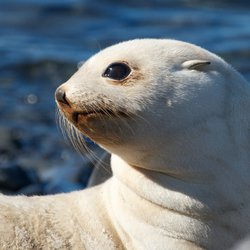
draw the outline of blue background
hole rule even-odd
[[[68,145],[64,141],[56,126],[55,115],[54,92],[57,86],[66,81],[77,68],[77,64],[103,48],[117,42],[130,39],[147,37],[180,39],[197,44],[220,55],[229,62],[250,81],[250,1],[222,1],[168,0],[146,1],[78,0],[0,0],[0,152],[0,191],[10,194],[20,193],[29,194],[44,194],[70,191],[76,189],[84,188],[91,170],[91,163],[85,156],[81,157]],[[96,144],[88,143],[93,150],[97,150]]]

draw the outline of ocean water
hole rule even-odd
[[[225,1],[171,0],[143,1],[83,0],[0,0],[0,153],[0,190],[6,193],[42,194],[64,192],[84,188],[91,170],[92,163],[84,156],[82,157],[75,152],[70,145],[66,144],[56,125],[55,113],[54,92],[57,86],[66,81],[77,68],[77,64],[105,47],[121,41],[137,38],[174,38],[194,43],[218,54],[229,62],[250,81],[250,1]],[[89,141],[89,146],[94,150],[99,152],[98,147]]]

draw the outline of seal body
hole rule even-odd
[[[65,119],[80,132],[87,136],[111,153],[111,167],[114,175],[103,184],[86,190],[67,194],[44,197],[0,197],[0,218],[1,248],[16,247],[27,249],[28,245],[40,249],[56,249],[55,244],[60,249],[207,249],[228,249],[238,241],[246,237],[250,229],[249,206],[250,198],[249,191],[250,164],[249,129],[250,87],[248,82],[221,58],[195,45],[173,40],[139,39],[118,44],[103,50],[88,60],[69,80],[57,89],[56,98],[58,106]]]
[[[62,249],[66,250],[71,249],[122,249],[122,245],[119,239],[111,222],[111,218],[110,213],[107,209],[106,185],[102,187],[97,187],[89,190],[59,195],[39,197],[14,197],[0,196],[0,206],[1,210],[0,217],[2,223],[0,225],[0,249],[4,250],[11,249],[21,249],[25,250],[42,249]]]

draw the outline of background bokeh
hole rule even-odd
[[[246,0],[231,1],[165,0],[148,1],[80,0],[0,0],[0,191],[9,194],[21,193],[26,194],[45,194],[69,191],[85,187],[90,173],[92,164],[85,156],[81,157],[64,140],[56,125],[55,114],[54,92],[57,86],[66,81],[77,68],[77,64],[103,48],[117,42],[130,39],[147,37],[180,39],[197,44],[218,54],[228,61],[250,81],[250,1]],[[89,142],[91,148],[97,151],[97,146]]]

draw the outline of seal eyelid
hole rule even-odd
[[[119,81],[123,80],[131,73],[131,69],[126,63],[120,62],[116,62],[111,64],[107,67],[102,75],[102,77],[110,78],[110,79]]]
[[[208,65],[212,64],[211,63],[210,61],[202,60],[188,60],[190,61],[185,61],[185,62],[181,64],[182,68],[191,70],[195,69],[193,70],[201,70]]]

